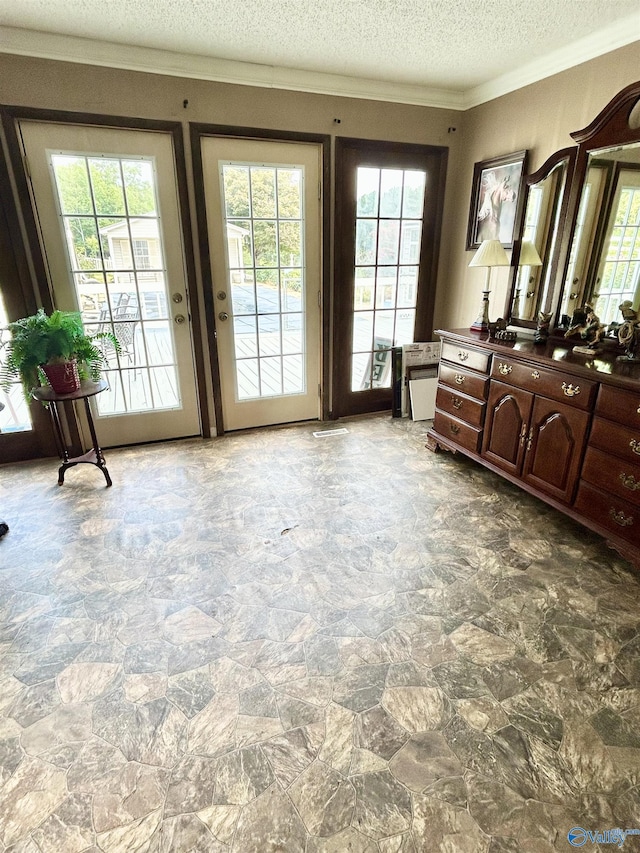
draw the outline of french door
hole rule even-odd
[[[110,387],[92,401],[101,445],[108,446],[196,435],[200,433],[198,402],[173,144],[170,133],[44,123],[22,119],[18,127],[28,165],[33,199],[57,309],[81,311],[87,332],[113,332],[120,342],[121,352],[105,347],[108,366],[103,373]]]
[[[319,146],[314,144],[202,137],[201,146],[205,204],[212,275],[224,431],[320,418],[320,296],[321,292]]]
[[[392,402],[391,349],[402,345],[431,339],[447,149],[339,138],[337,142],[336,182],[336,227],[333,401],[333,415],[340,416],[389,409]]]

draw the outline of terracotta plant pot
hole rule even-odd
[[[80,386],[80,381],[77,362],[73,361],[55,364],[42,365],[42,369],[45,374],[50,385],[57,394],[67,394],[79,390]]]

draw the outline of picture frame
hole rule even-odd
[[[466,250],[476,250],[485,239],[499,239],[504,248],[512,248],[515,230],[521,210],[527,155],[527,150],[522,150],[515,153],[501,156],[475,163],[474,167],[466,244]]]

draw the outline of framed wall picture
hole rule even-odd
[[[515,153],[476,163],[474,168],[466,245],[466,250],[475,250],[485,239],[498,239],[506,249],[512,247],[524,181],[527,151],[523,150]]]

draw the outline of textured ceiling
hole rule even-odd
[[[617,41],[597,53],[640,38],[640,0],[107,0],[0,0],[0,25],[188,54],[396,83],[417,85],[463,92],[484,84],[581,41],[616,29]],[[619,37],[623,21],[626,38]]]

